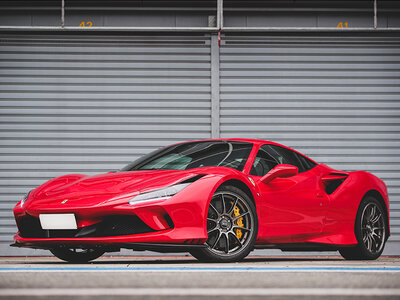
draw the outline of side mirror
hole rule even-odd
[[[298,174],[298,167],[292,165],[284,164],[279,164],[271,170],[265,175],[261,178],[261,182],[265,184],[267,184],[276,178],[284,178],[293,176],[297,174]]]

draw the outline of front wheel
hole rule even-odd
[[[60,248],[55,248],[50,250],[53,255],[62,260],[72,263],[85,263],[90,261],[96,259],[104,254],[104,251],[103,251],[99,249],[80,249],[74,248],[58,247]]]
[[[340,254],[347,260],[374,260],[380,257],[383,251],[387,237],[387,220],[386,215],[380,202],[375,198],[370,196],[364,198],[361,203],[357,213],[355,225],[355,233],[358,243],[356,247],[343,248],[339,250]]]
[[[253,248],[258,229],[258,223],[255,205],[246,193],[239,189],[233,186],[222,186],[216,191],[211,200],[208,211],[207,218],[207,231],[208,235],[207,248],[197,249],[190,252],[194,257],[201,261],[208,262],[236,262],[241,260],[247,256]]]

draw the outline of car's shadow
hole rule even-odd
[[[205,264],[200,262],[194,258],[188,257],[184,259],[180,257],[175,258],[166,256],[164,257],[154,257],[144,258],[143,256],[139,257],[134,257],[133,255],[132,259],[127,259],[127,257],[121,257],[121,260],[116,257],[109,257],[100,259],[87,263],[78,264],[80,265],[147,265],[151,264],[158,265],[182,265]],[[275,262],[323,262],[344,261],[341,257],[334,256],[328,257],[329,256],[319,257],[275,257],[249,257],[243,260],[242,263],[246,263]],[[20,264],[41,265],[57,265],[61,264],[66,265],[70,265],[70,263],[57,260],[57,261],[52,260],[46,261],[29,261],[23,262]],[[232,264],[226,263],[227,266]],[[214,263],[209,263],[207,264],[211,265]]]

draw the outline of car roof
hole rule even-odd
[[[185,143],[191,142],[210,141],[234,141],[251,143],[258,146],[261,145],[266,144],[270,144],[279,146],[293,151],[307,158],[313,162],[317,164],[319,164],[317,162],[300,152],[287,146],[272,141],[259,139],[255,139],[237,138],[228,138],[226,139],[209,139],[195,140],[184,142],[181,143]]]
[[[282,146],[286,148],[289,148],[285,146],[278,143],[267,140],[257,139],[236,138],[227,138],[225,139],[203,139],[199,140],[187,141],[188,142],[208,141],[233,141],[246,142],[254,144],[272,144]]]

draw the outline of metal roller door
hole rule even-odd
[[[12,214],[12,208],[26,192],[51,178],[68,173],[94,174],[120,168],[137,157],[161,146],[184,140],[210,138],[210,37],[203,34],[179,35],[93,35],[21,35],[1,35],[0,61],[0,254],[4,255],[40,252],[26,249],[16,249],[8,247],[16,230]]]
[[[390,195],[392,235],[387,246],[385,254],[400,254],[400,42],[400,38],[395,36],[365,37],[358,35],[322,36],[302,35],[254,35],[226,34],[221,50],[220,78],[221,86],[221,137],[250,137],[274,140],[297,149],[318,161],[339,169],[350,170],[367,170],[383,179],[388,186]]]

